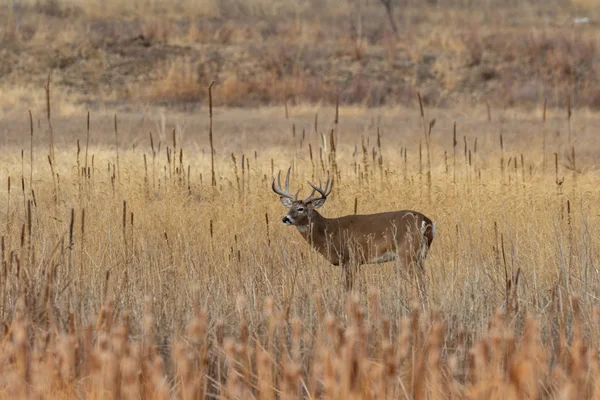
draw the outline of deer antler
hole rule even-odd
[[[319,185],[318,187],[310,182],[307,183],[313,188],[311,195],[304,202],[309,202],[318,199],[323,198],[321,199],[326,199],[331,192],[333,187],[334,178],[330,176],[328,171],[327,181],[324,188],[323,188],[321,180],[319,181]],[[315,191],[319,193],[321,197],[313,197]]]
[[[286,175],[285,186],[285,192],[282,188],[280,178],[281,171],[278,172],[277,183],[278,181],[278,188],[276,188],[275,183],[275,179],[273,179],[272,186],[272,190],[277,194],[281,196],[292,200],[296,200],[298,195],[299,191],[295,194],[297,195],[292,195],[289,190],[289,180],[291,167],[289,167]]]

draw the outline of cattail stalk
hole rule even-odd
[[[572,139],[571,120],[572,115],[571,102],[571,98],[572,97],[568,96],[567,101],[567,116],[568,136],[568,143],[570,144],[572,143]]]
[[[29,110],[30,133],[30,190],[33,190],[33,156],[34,152],[33,147],[34,132],[32,116],[31,110]]]
[[[455,185],[456,183],[456,153],[457,143],[458,145],[457,139],[456,122],[454,122],[453,125],[453,181]]]
[[[212,92],[212,88],[214,84],[214,80],[209,86],[208,90],[209,102],[209,138],[211,154],[211,184],[213,188],[216,188],[216,181],[214,159],[215,153],[213,141],[213,113]]]
[[[49,156],[53,162],[55,161],[54,146],[54,138],[52,125],[51,120],[51,116],[50,87],[51,73],[49,73],[47,79],[46,86],[45,84],[46,102],[47,119],[49,130]]]
[[[86,143],[85,154],[84,167],[87,172],[88,164],[88,153],[89,149],[90,129],[90,113],[88,110],[87,114],[86,127]]]
[[[269,213],[265,212],[265,217],[266,231],[267,243],[269,247],[271,246],[271,242],[269,228],[269,219],[268,214]]]
[[[117,177],[120,184],[121,178],[120,172],[119,153],[119,144],[118,129],[117,120],[117,116],[115,113],[114,118],[114,123],[115,141],[116,157],[117,173]]]
[[[241,199],[242,194],[240,182],[240,177],[239,179],[237,164],[235,156],[235,155],[232,151],[231,156],[234,167],[234,172],[236,179],[238,194]]]

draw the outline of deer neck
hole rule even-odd
[[[308,242],[318,242],[322,238],[326,238],[327,223],[327,219],[319,214],[317,211],[313,211],[309,219],[309,225],[297,226],[297,229]]]

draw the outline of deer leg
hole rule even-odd
[[[420,293],[423,299],[427,298],[426,283],[426,279],[424,265],[424,260],[420,260],[415,264],[414,268],[416,269],[416,283]]]
[[[431,238],[427,243],[425,236],[425,226],[421,231],[422,236],[421,237],[420,248],[415,267],[417,269],[416,274],[417,272],[418,285],[421,292],[422,298],[426,300],[427,296],[426,285],[425,264],[425,260],[429,249],[429,245],[431,242],[433,236]],[[433,235],[433,234],[431,230],[430,234]]]
[[[413,261],[409,261],[405,264],[408,270],[409,279],[412,287],[416,289],[417,293],[421,299],[426,298],[426,280],[424,267],[424,263],[418,259]]]
[[[354,281],[355,269],[350,262],[347,262],[341,265],[344,273],[345,279],[345,285],[346,291],[351,291],[353,287]]]

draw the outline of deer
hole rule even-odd
[[[416,269],[419,289],[424,292],[424,262],[435,235],[435,223],[420,212],[409,210],[403,210],[364,215],[348,215],[335,218],[326,218],[317,211],[326,201],[333,188],[334,178],[327,175],[325,186],[319,180],[319,187],[308,181],[313,191],[305,200],[298,199],[299,189],[294,196],[289,189],[290,166],[287,172],[284,190],[281,185],[281,170],[277,176],[277,187],[273,178],[272,189],[279,196],[282,204],[290,210],[282,219],[283,224],[296,227],[298,231],[309,244],[335,266],[341,266],[345,279],[345,290],[350,291],[353,287],[355,271],[362,264],[378,264],[398,260],[409,270],[410,276]]]

